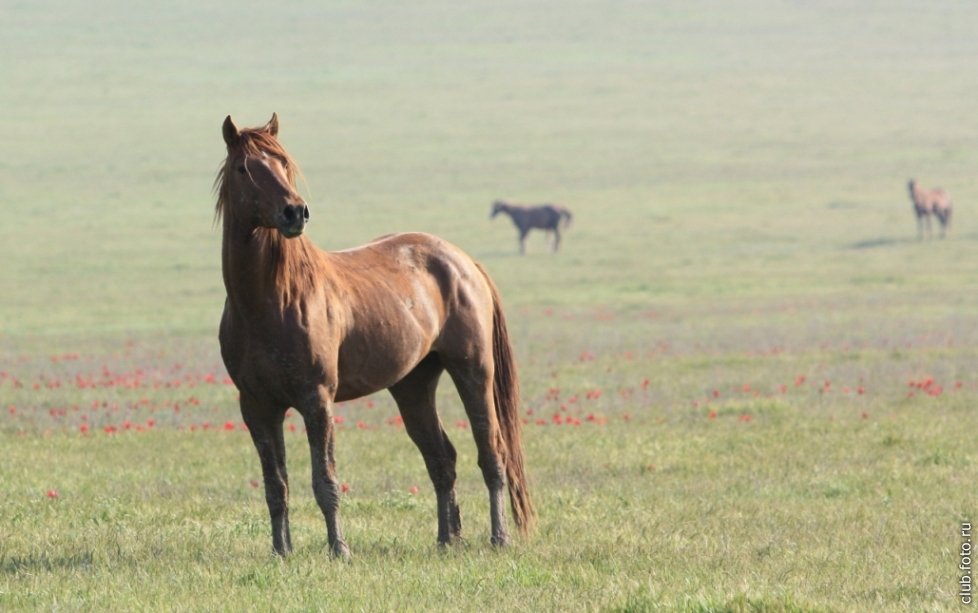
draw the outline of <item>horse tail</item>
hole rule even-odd
[[[519,412],[519,385],[513,348],[509,336],[498,290],[486,271],[480,264],[476,264],[490,288],[493,302],[493,347],[494,375],[493,386],[495,410],[504,449],[503,456],[512,511],[517,528],[523,535],[527,535],[535,522],[537,514],[529,492],[529,484],[525,466],[522,441],[522,427]]]

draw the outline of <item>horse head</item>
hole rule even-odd
[[[493,204],[492,210],[490,215],[490,219],[494,218],[497,214],[508,209],[508,203],[502,200],[496,200]]]
[[[257,226],[278,229],[281,235],[287,238],[293,238],[301,235],[309,218],[309,209],[295,188],[295,167],[289,155],[276,139],[280,127],[275,113],[265,126],[239,130],[228,115],[223,125],[223,135],[229,152],[220,177],[218,216],[223,212],[240,217]]]

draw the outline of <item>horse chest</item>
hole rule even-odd
[[[239,319],[226,315],[221,327],[220,340],[225,365],[231,377],[239,387],[260,390],[283,401],[291,402],[293,397],[304,393],[311,384],[328,383],[328,364],[332,360],[318,348],[311,347],[308,337],[294,332],[295,325],[287,326],[268,322],[248,326]]]

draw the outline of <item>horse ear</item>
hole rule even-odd
[[[229,148],[236,147],[240,141],[240,132],[233,122],[230,114],[225,120],[222,127],[223,136],[226,144]]]
[[[273,112],[272,116],[266,127],[267,130],[271,136],[276,137],[279,131],[279,124],[277,114]]]

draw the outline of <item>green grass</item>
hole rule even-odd
[[[712,420],[701,411],[668,411],[661,422],[651,415],[597,425],[530,427],[526,441],[542,518],[535,536],[503,552],[488,546],[488,510],[467,432],[450,429],[460,448],[460,490],[467,543],[440,553],[434,544],[436,510],[420,457],[401,431],[345,429],[339,433],[339,461],[344,482],[351,484],[341,509],[355,561],[349,566],[329,560],[322,520],[308,486],[308,457],[302,435],[290,434],[294,555],[286,561],[272,559],[263,494],[248,482],[261,477],[246,433],[162,431],[138,434],[9,438],[6,444],[0,548],[0,601],[8,611],[62,606],[76,610],[185,610],[258,608],[351,610],[511,609],[710,610],[723,604],[735,611],[740,596],[775,610],[788,597],[802,610],[932,609],[951,606],[944,592],[956,563],[956,521],[975,511],[967,485],[977,477],[970,436],[948,437],[949,431],[975,429],[974,392],[959,400],[894,408],[870,401],[870,420],[851,413],[830,420],[826,409],[788,408],[772,415],[749,401],[740,405],[753,421],[723,414]],[[59,498],[47,500],[44,488],[56,488]],[[39,466],[38,457],[58,458]]]
[[[92,4],[10,3],[0,8],[0,103],[5,120],[0,190],[0,611],[233,610],[941,611],[955,609],[960,522],[974,519],[978,331],[976,129],[978,8],[964,1],[868,3],[727,2],[343,3],[172,2],[164,9],[101,0]],[[463,412],[450,385],[439,389],[439,406],[460,454],[459,479],[466,543],[446,551],[436,549],[434,502],[419,454],[391,419],[396,409],[385,395],[343,406],[338,445],[343,521],[355,560],[348,566],[328,559],[322,520],[312,498],[301,421],[288,434],[296,553],[287,560],[273,559],[256,453],[240,429],[233,387],[224,384],[215,331],[224,300],[211,185],[224,151],[218,127],[229,112],[240,125],[261,125],[274,110],[282,118],[282,141],[303,168],[312,217],[308,232],[323,248],[341,249],[393,231],[423,230],[448,238],[485,264],[502,291],[520,366],[527,420],[526,443],[542,520],[535,536],[501,552],[489,547],[487,506]],[[576,216],[556,257],[532,234],[527,257],[517,257],[515,231],[506,219],[487,220],[493,198],[565,202]],[[951,190],[956,214],[951,239],[918,242],[905,184],[909,177]]]

